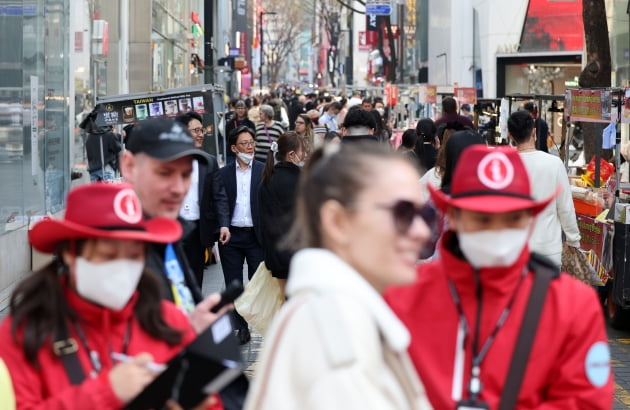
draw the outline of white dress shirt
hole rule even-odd
[[[253,161],[249,163],[248,167],[244,170],[239,166],[238,161],[235,161],[236,173],[236,198],[234,211],[231,223],[232,226],[241,227],[253,227],[253,220],[251,212],[250,200],[251,190],[251,183],[252,167]]]
[[[193,161],[193,170],[191,176],[191,184],[183,202],[182,207],[180,210],[180,216],[186,220],[195,221],[200,219],[199,194],[199,167],[198,162],[195,158]]]

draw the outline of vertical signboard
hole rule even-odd
[[[38,76],[30,76],[30,103],[31,149],[31,170],[32,176],[38,175],[39,165],[38,138],[38,104],[39,106],[38,97]]]

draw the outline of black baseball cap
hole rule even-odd
[[[171,119],[165,118],[156,118],[141,122],[134,126],[133,131],[133,135],[129,140],[126,147],[132,154],[144,153],[160,161],[165,162],[176,160],[189,155],[205,163],[209,163],[210,155],[199,149],[195,148],[194,141],[186,127],[182,124]]]

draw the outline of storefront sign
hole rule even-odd
[[[611,106],[612,102],[610,90],[571,89],[567,91],[565,104],[569,109],[565,111],[569,113],[570,121],[597,122],[607,123],[611,121]]]
[[[377,38],[376,32],[372,31],[358,31],[358,51],[371,51],[375,47]]]
[[[394,85],[390,85],[389,83],[385,85],[384,92],[385,102],[387,106],[394,106],[397,104],[398,92],[398,87]]]
[[[437,86],[431,85],[420,85],[419,88],[418,102],[421,103],[435,104],[437,101]]]
[[[96,108],[97,112],[96,124],[100,126],[133,123],[153,118],[162,117],[174,117],[184,112],[193,111],[200,114],[204,114],[211,111],[211,92],[192,91],[191,92],[163,93],[153,95],[143,98],[129,99],[97,104]]]
[[[477,90],[472,87],[462,87],[460,88],[454,88],[454,95],[460,105],[465,104],[469,104],[473,105],[476,104],[477,98]]]

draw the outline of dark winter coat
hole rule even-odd
[[[268,183],[260,185],[259,194],[261,242],[263,248],[265,264],[275,278],[286,279],[288,275],[290,261],[293,255],[293,251],[279,249],[278,245],[289,230],[293,221],[297,187],[301,168],[290,162],[281,162],[275,165],[274,172]]]

